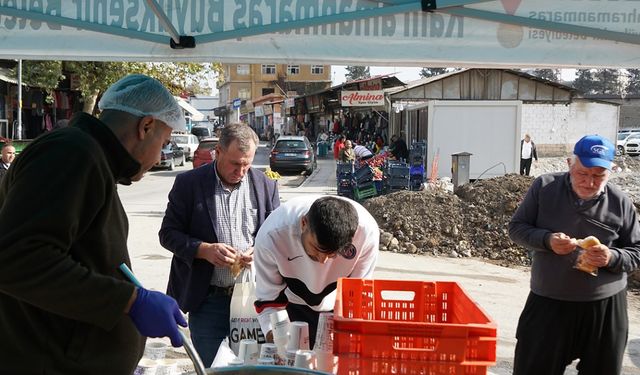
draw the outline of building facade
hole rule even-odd
[[[302,65],[272,64],[266,63],[264,64],[227,64],[223,66],[224,76],[217,86],[219,90],[220,101],[216,113],[225,122],[242,121],[249,122],[253,108],[252,100],[272,94],[280,95],[285,98],[294,97],[328,88],[331,84],[331,65]]]

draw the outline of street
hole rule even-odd
[[[460,283],[470,296],[491,316],[498,326],[497,365],[490,369],[491,374],[505,375],[511,374],[517,321],[529,291],[529,269],[524,267],[505,268],[472,258],[440,258],[385,252],[381,252],[375,275],[379,279],[442,281],[454,281]],[[120,195],[130,220],[129,248],[134,272],[147,288],[165,291],[170,265],[171,253],[160,246],[157,235],[166,206],[168,193],[171,188],[175,175],[191,169],[191,162],[182,167],[178,167],[173,171],[150,171],[142,181],[129,186],[119,186]],[[296,175],[285,175],[279,182],[280,196],[283,201],[300,194],[335,194],[335,165],[330,155],[318,160],[318,169],[306,179]],[[624,374],[640,374],[640,305],[638,296],[629,296],[629,340],[624,360]],[[268,149],[263,144],[258,150],[253,166],[264,170],[268,165]],[[574,365],[565,374],[576,374]]]

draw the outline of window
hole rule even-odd
[[[311,68],[311,74],[315,74],[316,75],[320,74],[324,74],[324,66],[322,65],[312,65]]]
[[[288,65],[287,68],[287,74],[290,75],[298,75],[300,72],[300,66],[298,65]]]
[[[248,88],[240,88],[238,91],[238,98],[245,99],[250,99],[251,97],[251,90]]]
[[[262,93],[263,97],[265,95],[271,94],[275,92],[275,89],[273,88],[264,88],[262,89]]]
[[[249,75],[250,73],[250,66],[247,64],[238,64],[236,68],[238,76],[239,75]]]
[[[272,64],[267,64],[269,65],[263,64],[262,67],[262,73],[263,75],[276,74],[276,65]]]

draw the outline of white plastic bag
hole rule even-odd
[[[254,306],[255,296],[255,278],[252,267],[244,270],[243,274],[235,285],[230,307],[230,322],[229,345],[233,352],[238,356],[240,340],[245,339],[253,339],[257,341],[259,345],[265,343],[265,338],[257,318],[257,313]]]
[[[236,356],[232,350],[230,349],[229,344],[228,338],[225,338],[220,345],[212,364],[210,368],[219,367],[223,367],[227,366],[232,360],[236,358]]]

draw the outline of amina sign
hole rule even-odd
[[[343,107],[366,106],[384,106],[384,93],[380,90],[375,91],[341,91],[341,104]]]

